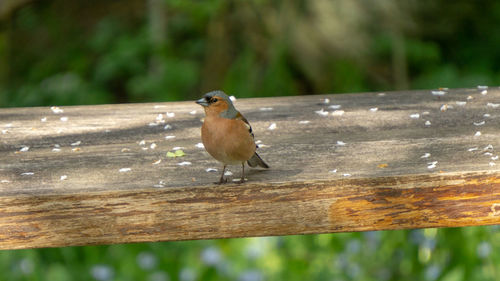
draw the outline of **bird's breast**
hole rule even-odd
[[[222,118],[220,117],[207,116],[202,126],[201,133],[202,141],[208,153],[217,160],[226,164],[236,164],[241,163],[251,158],[255,152],[255,144],[253,138],[248,131],[246,124],[242,120]]]

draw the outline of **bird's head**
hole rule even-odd
[[[216,114],[224,118],[234,118],[238,113],[233,104],[230,98],[224,92],[220,91],[214,91],[207,93],[200,99],[195,102],[200,105],[204,108],[206,115],[212,114]]]

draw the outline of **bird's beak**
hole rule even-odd
[[[202,98],[196,101],[196,103],[200,105],[205,107],[209,105],[205,98]]]

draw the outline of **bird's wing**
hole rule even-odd
[[[245,124],[246,125],[250,135],[251,135],[253,139],[254,138],[254,134],[253,133],[252,128],[247,119],[246,119],[239,111],[234,119],[238,120],[242,120]]]

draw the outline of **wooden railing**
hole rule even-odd
[[[247,184],[214,185],[222,167],[199,146],[202,109],[192,101],[170,103],[0,109],[0,248],[6,249],[237,237],[436,227],[452,227],[500,224],[500,92],[498,88],[482,89],[451,89],[441,92],[419,91],[269,98],[235,100],[235,105],[251,123],[260,146],[259,153],[272,168],[268,170],[247,169]],[[182,150],[185,156],[167,158],[166,153]],[[229,167],[235,178],[239,178],[239,167]]]

